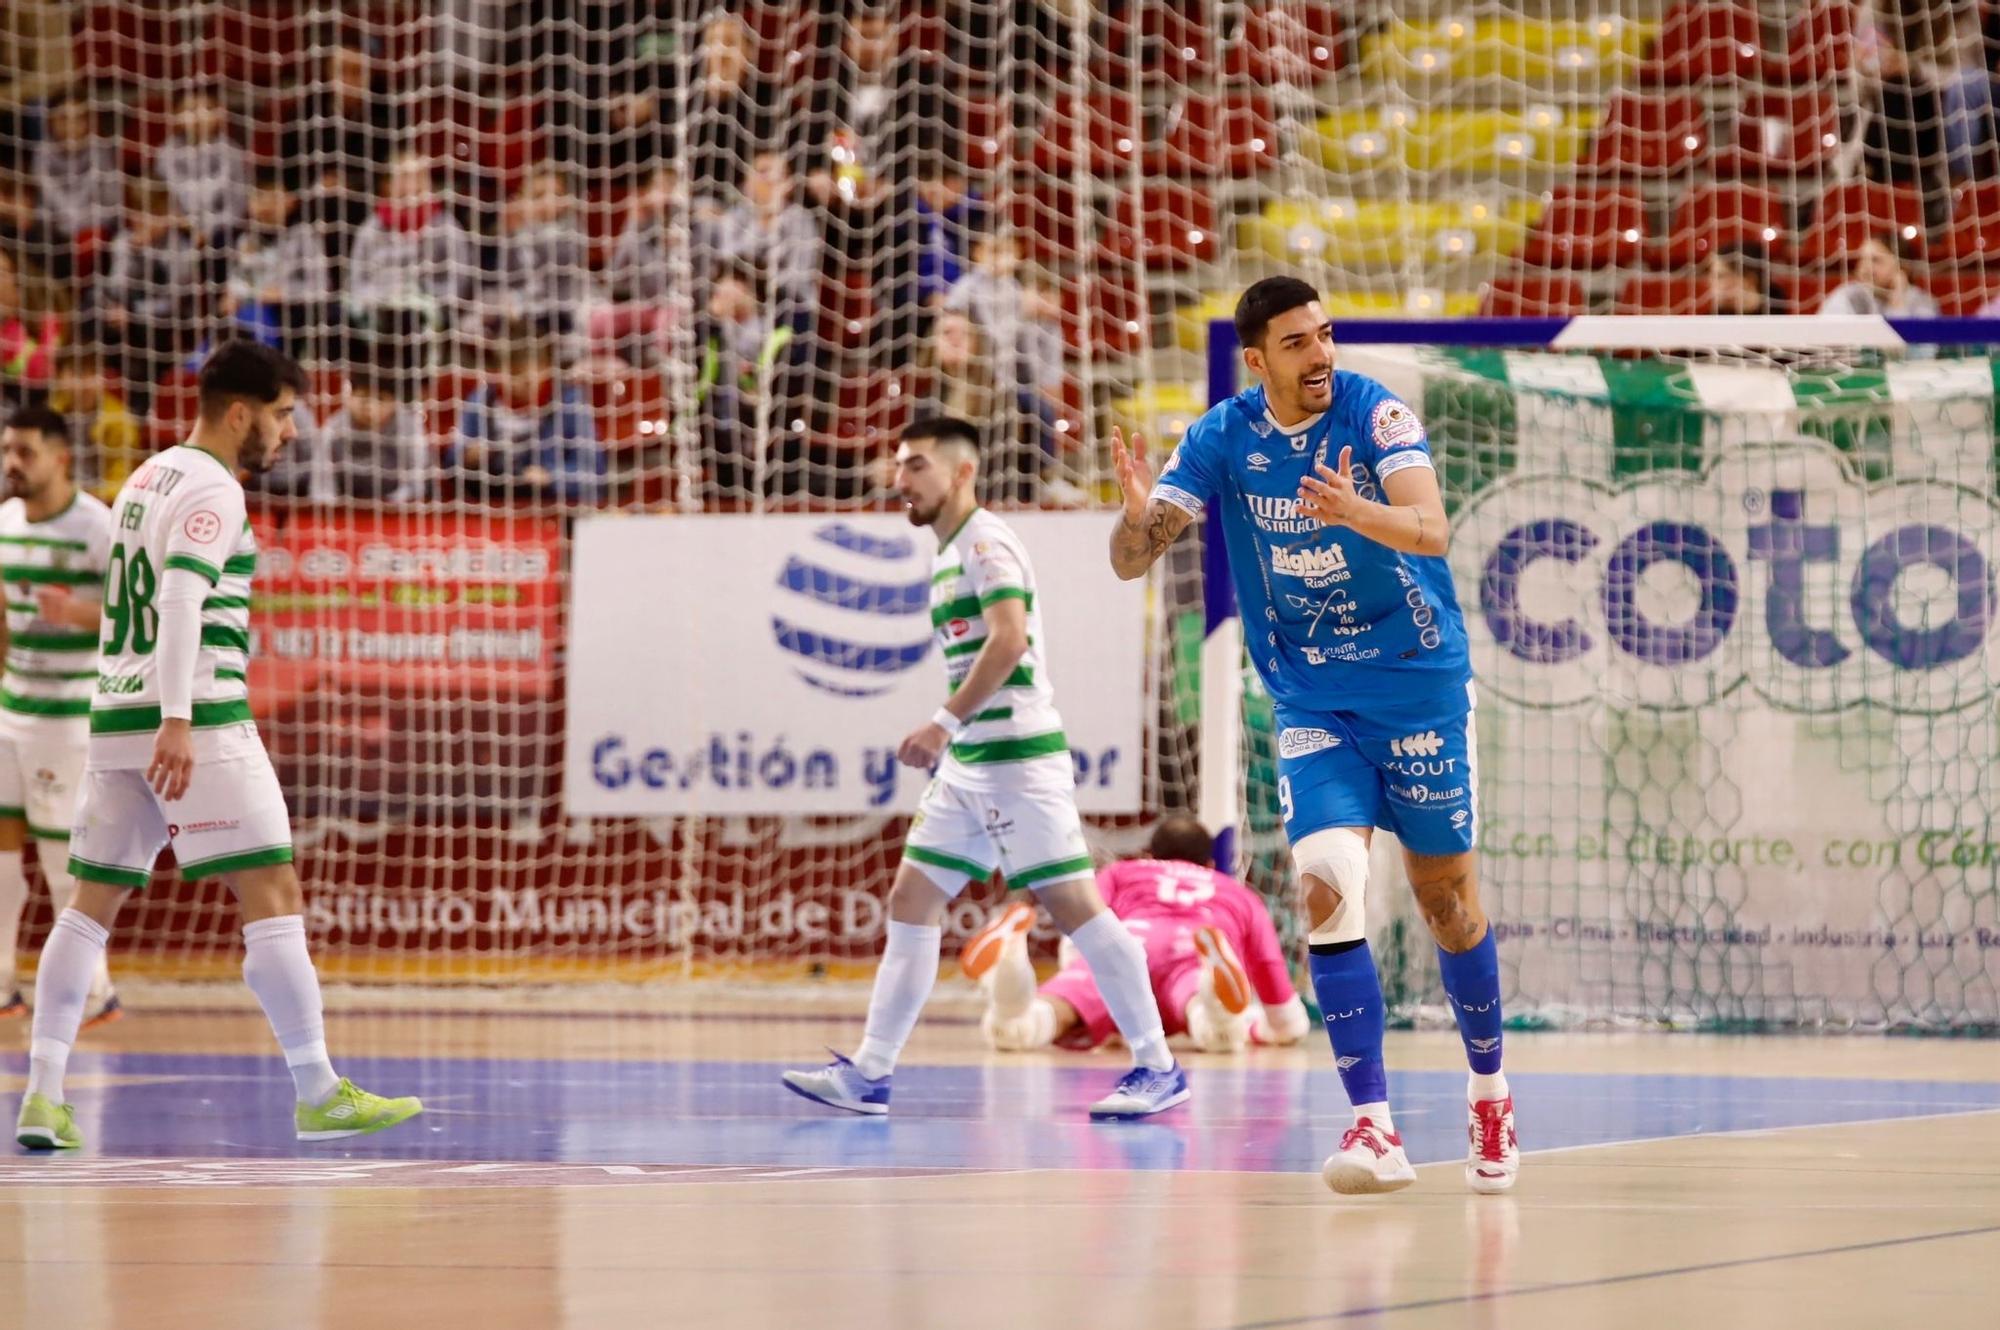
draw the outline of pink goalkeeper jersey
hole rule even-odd
[[[1214,926],[1229,941],[1245,968],[1260,1001],[1268,1006],[1283,1004],[1295,996],[1289,968],[1273,924],[1261,899],[1242,883],[1222,873],[1182,861],[1129,860],[1111,864],[1098,872],[1098,890],[1114,914],[1126,923],[1147,947],[1149,968],[1155,972],[1184,958],[1191,962],[1196,956],[1192,936],[1201,927]]]

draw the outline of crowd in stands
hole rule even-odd
[[[326,382],[294,454],[262,483],[275,496],[398,503],[435,497],[590,506],[612,496],[613,473],[593,406],[594,385],[690,370],[710,497],[864,489],[873,473],[839,457],[828,419],[855,367],[890,378],[909,409],[942,402],[994,422],[1012,456],[999,482],[1013,499],[1034,499],[1053,446],[1065,366],[1054,295],[1026,281],[967,170],[941,62],[901,37],[893,6],[833,7],[806,69],[773,71],[745,20],[718,7],[687,54],[646,47],[646,4],[593,5],[593,21],[548,23],[532,3],[503,32],[536,34],[532,60],[498,53],[497,67],[532,70],[530,85],[481,90],[523,117],[498,152],[468,163],[434,106],[395,84],[366,38],[327,36],[287,96],[251,103],[210,80],[182,79],[172,91],[163,140],[137,146],[123,121],[131,98],[77,81],[0,118],[0,405],[42,395],[75,418],[93,484],[112,488],[146,447],[173,442],[179,385],[218,338],[251,337],[289,350]]]

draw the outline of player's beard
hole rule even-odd
[[[18,498],[31,502],[36,496],[30,492],[27,478],[22,474],[8,469],[5,473],[5,493],[7,498]]]
[[[942,510],[944,499],[939,499],[926,510],[919,501],[912,498],[906,498],[906,518],[912,526],[929,526],[935,523]]]
[[[254,476],[263,474],[269,470],[275,458],[278,446],[275,437],[267,436],[262,425],[253,423],[239,452],[239,462],[242,468]]]

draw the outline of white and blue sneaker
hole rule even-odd
[[[824,1068],[812,1071],[787,1071],[781,1074],[783,1083],[796,1094],[827,1106],[866,1115],[887,1115],[891,1093],[891,1075],[873,1079],[864,1076],[850,1058],[833,1051],[834,1061]]]
[[[1142,1066],[1135,1066],[1120,1080],[1112,1093],[1091,1106],[1088,1116],[1094,1121],[1128,1121],[1155,1115],[1190,1099],[1189,1083],[1184,1069],[1177,1063],[1163,1072]]]

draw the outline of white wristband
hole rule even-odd
[[[956,737],[963,729],[966,723],[944,707],[940,707],[932,718],[932,723],[944,730],[949,737]]]

